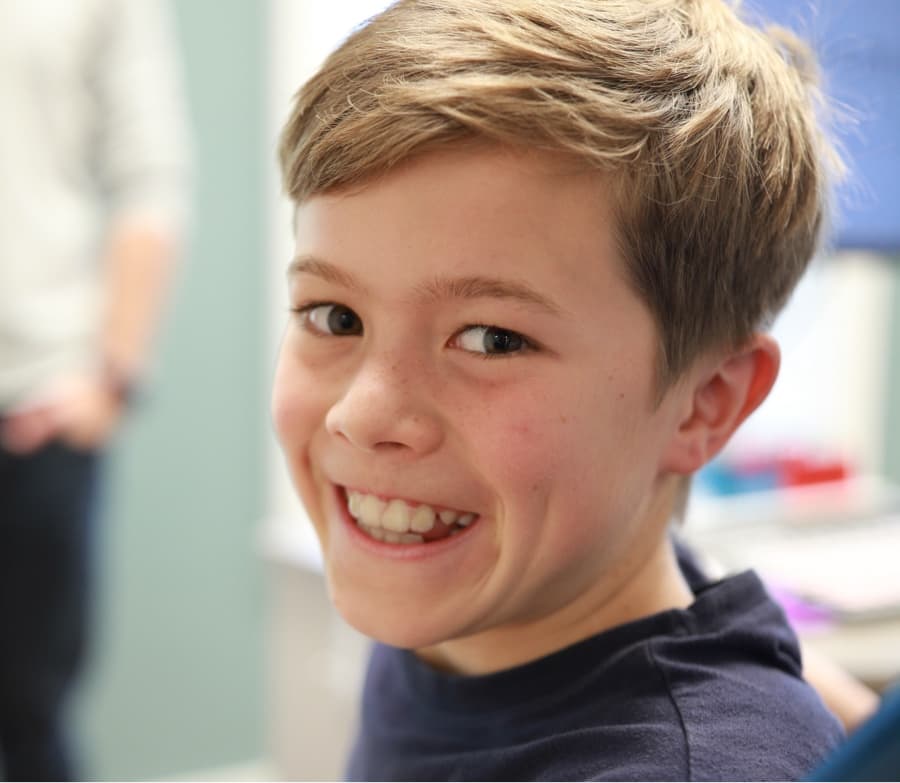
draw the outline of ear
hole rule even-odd
[[[756,334],[742,348],[719,359],[711,366],[700,366],[690,378],[678,427],[663,456],[662,470],[685,475],[695,472],[719,452],[742,422],[765,400],[775,381],[780,365],[780,350],[775,340],[768,335]]]

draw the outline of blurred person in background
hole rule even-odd
[[[83,663],[89,631],[96,504],[103,452],[141,380],[184,225],[187,202],[187,136],[175,43],[166,9],[155,0],[0,0],[0,173],[0,627],[0,767],[8,779],[72,779],[78,774],[64,730],[65,703]]]

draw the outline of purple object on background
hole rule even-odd
[[[807,600],[798,595],[789,588],[766,580],[766,588],[770,595],[783,609],[792,627],[808,630],[831,625],[834,621],[834,614],[825,607]]]

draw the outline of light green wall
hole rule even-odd
[[[195,136],[195,209],[191,244],[183,265],[161,343],[157,378],[146,402],[127,427],[110,463],[111,478],[99,558],[102,575],[98,638],[78,720],[90,777],[151,779],[258,757],[263,754],[261,564],[255,552],[256,527],[264,506],[264,432],[267,425],[263,303],[265,278],[264,233],[264,63],[265,4],[249,0],[176,0],[172,3],[180,34]]]

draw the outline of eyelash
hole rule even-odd
[[[473,329],[492,329],[514,335],[521,340],[523,346],[520,350],[508,353],[499,352],[494,353],[475,351],[465,351],[469,354],[485,360],[506,359],[526,353],[531,353],[539,349],[539,344],[519,332],[492,324],[475,323],[466,325],[457,331],[451,339],[455,340],[466,331]],[[303,319],[303,327],[312,334],[319,337],[342,336],[325,334],[311,328],[304,317],[319,307],[330,306],[345,307],[335,302],[329,301],[313,301],[297,306],[289,307],[290,312]]]

